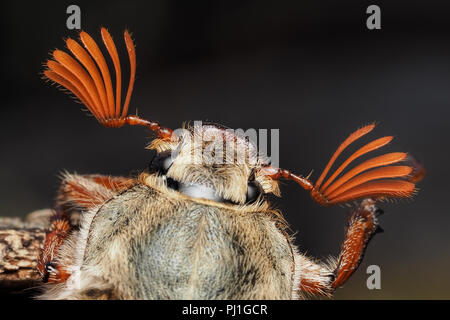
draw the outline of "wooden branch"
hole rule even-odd
[[[15,218],[0,217],[0,294],[7,294],[14,293],[25,294],[24,290],[38,286],[42,283],[40,276],[36,268],[40,249],[44,242],[45,238],[45,231],[49,226],[51,210],[39,210],[28,215],[25,221]]]

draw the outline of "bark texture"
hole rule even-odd
[[[45,240],[45,232],[49,225],[49,218],[51,214],[51,210],[42,210],[31,213],[24,221],[17,218],[12,218],[0,217],[0,294],[10,294],[15,293],[28,295],[27,290],[31,292],[33,288],[38,287],[42,282],[36,267],[40,250]]]

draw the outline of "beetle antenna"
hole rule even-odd
[[[105,59],[99,47],[90,35],[83,31],[80,34],[80,38],[86,50],[77,42],[69,37],[66,41],[67,47],[74,57],[63,51],[57,49],[52,52],[53,60],[48,60],[46,64],[47,69],[43,73],[46,78],[63,87],[75,95],[89,110],[101,125],[107,127],[119,128],[126,124],[144,126],[155,132],[158,138],[169,140],[177,139],[172,130],[161,126],[156,122],[149,121],[133,115],[127,115],[134,85],[136,69],[136,56],[134,43],[128,31],[124,31],[124,38],[128,54],[130,66],[130,77],[123,107],[121,107],[121,88],[122,82],[120,61],[114,41],[106,28],[101,28],[101,34],[103,42],[113,62],[115,73],[115,97],[112,85],[111,76]]]
[[[383,137],[372,141],[360,148],[344,161],[328,179],[323,183],[330,169],[340,154],[352,143],[373,130],[376,124],[371,124],[361,128],[354,132],[340,145],[331,158],[315,184],[309,181],[309,175],[305,178],[296,175],[284,169],[275,168],[268,166],[262,168],[263,174],[268,176],[275,180],[282,178],[295,181],[311,194],[312,198],[317,202],[323,205],[331,205],[349,202],[364,198],[382,199],[387,198],[404,198],[411,197],[415,191],[415,183],[422,179],[426,171],[422,166],[413,162],[412,166],[398,165],[391,165],[409,159],[407,154],[402,152],[389,153],[369,159],[349,170],[338,179],[336,179],[346,168],[351,162],[365,154],[387,145],[394,138],[390,136]]]

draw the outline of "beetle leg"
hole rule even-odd
[[[82,211],[91,209],[101,204],[120,192],[130,187],[136,183],[136,180],[123,177],[114,177],[99,175],[74,175],[65,173],[63,179],[61,186],[58,192],[55,208],[55,213],[51,219],[51,227],[46,236],[45,242],[39,256],[38,269],[45,283],[46,282],[65,282],[70,275],[64,268],[64,266],[57,262],[58,249],[69,234],[76,226],[71,221],[71,214],[75,208]]]
[[[316,295],[321,295],[330,296],[338,287],[342,286],[357,269],[363,257],[368,243],[374,234],[382,230],[378,227],[377,216],[382,213],[375,205],[375,201],[371,199],[365,199],[350,217],[345,239],[336,263],[324,264],[316,263],[304,256],[299,256],[297,265],[299,270],[300,277],[299,288],[301,292]]]
[[[44,282],[64,282],[69,276],[62,267],[58,267],[55,261],[57,250],[70,232],[71,228],[69,216],[63,210],[56,210],[54,215],[51,218],[51,227],[47,232],[45,241],[40,253],[37,268]]]
[[[332,285],[334,290],[344,284],[348,279],[357,269],[363,257],[368,243],[375,234],[382,231],[378,224],[377,218],[382,212],[381,210],[376,208],[374,199],[366,199],[361,202],[359,207],[353,212],[350,218],[345,240],[344,240],[338,260],[338,264],[334,274],[336,275]]]

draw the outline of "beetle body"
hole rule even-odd
[[[134,46],[128,32],[124,34],[130,60],[131,75],[124,107],[120,107],[120,86],[117,86],[115,101],[109,72],[104,58],[94,40],[83,31],[80,36],[86,50],[72,39],[66,39],[67,46],[76,59],[58,49],[53,52],[53,60],[48,60],[44,76],[71,91],[90,111],[103,126],[117,128],[126,124],[144,126],[157,134],[148,147],[157,153],[148,169],[136,177],[113,177],[97,175],[77,175],[65,174],[57,198],[52,224],[40,256],[38,268],[46,284],[41,298],[54,299],[288,299],[319,295],[329,296],[349,278],[359,265],[368,242],[379,229],[377,218],[381,211],[375,206],[378,199],[411,197],[415,190],[415,183],[425,174],[422,166],[392,165],[409,159],[404,152],[389,153],[367,160],[345,173],[346,167],[358,157],[382,147],[392,140],[391,136],[379,138],[361,147],[325,180],[334,162],[345,148],[374,129],[375,125],[371,124],[356,130],[338,148],[315,184],[308,179],[284,169],[273,167],[247,138],[218,125],[210,124],[184,128],[178,134],[151,121],[127,114],[133,85],[136,62]],[[280,196],[279,179],[293,180],[310,193],[315,202],[326,206],[360,200],[360,204],[352,210],[344,242],[338,257],[321,263],[299,253],[286,229],[287,225],[280,212],[272,208],[266,196],[270,194]],[[115,45],[106,29],[102,28],[102,37],[116,69],[116,80],[120,85],[120,69]],[[81,212],[81,221],[73,223],[73,212]]]
[[[209,200],[193,199],[165,187],[162,178],[146,177],[144,184],[139,184],[114,197],[99,208],[85,214],[81,231],[71,236],[77,245],[83,242],[82,233],[88,233],[83,256],[73,261],[81,264],[69,266],[75,271],[72,279],[46,298],[91,298],[103,295],[117,298],[140,299],[289,299],[293,290],[294,255],[290,240],[279,228],[272,212],[264,205],[255,205],[243,208],[228,204],[218,205]],[[75,250],[70,245],[62,249],[70,260]],[[90,279],[95,281],[84,281],[80,279]]]

